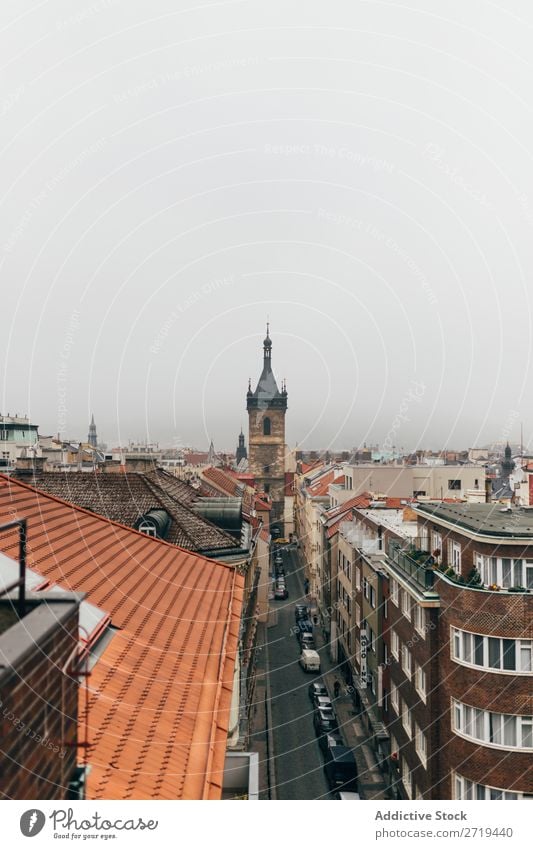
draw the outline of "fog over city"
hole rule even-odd
[[[287,439],[290,446],[346,448],[393,439],[396,447],[468,447],[507,437],[533,444],[531,306],[533,203],[531,76],[531,20],[522,19],[528,7],[514,0],[504,5],[416,0],[407,7],[397,2],[229,2],[192,4],[167,0],[96,0],[80,6],[64,0],[41,4],[20,0],[2,8],[0,270],[2,282],[0,412],[28,414],[44,433],[85,439],[92,412],[101,438],[111,446],[133,440],[234,449],[241,424],[246,432],[246,390],[259,379],[267,318],[273,343],[272,365],[279,385],[285,377],[288,391]]]

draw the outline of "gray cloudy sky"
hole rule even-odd
[[[109,444],[142,438],[203,446],[212,435],[218,448],[232,448],[245,415],[246,380],[259,378],[266,315],[271,317],[274,370],[279,381],[286,376],[289,394],[287,441],[313,447],[343,447],[390,438],[397,446],[470,446],[503,436],[518,437],[520,419],[533,446],[531,304],[533,209],[532,41],[533,9],[526,1],[412,0],[408,7],[400,2],[192,2],[123,0],[9,0],[0,11],[0,114],[1,412],[29,412],[44,433],[83,436],[93,409],[100,434]]]

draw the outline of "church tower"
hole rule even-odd
[[[247,460],[247,450],[245,444],[245,437],[241,426],[241,431],[238,438],[238,444],[236,452],[236,462],[237,466],[242,460]]]
[[[89,428],[88,437],[88,444],[95,448],[96,448],[98,443],[97,440],[97,435],[96,426],[94,420],[94,414],[92,416]]]
[[[269,324],[263,346],[263,368],[256,390],[252,392],[250,381],[247,396],[247,409],[249,418],[248,463],[248,472],[254,476],[258,490],[262,490],[269,494],[272,501],[271,524],[277,524],[283,534],[285,476],[285,416],[287,408],[287,392],[284,383],[280,393],[271,367],[272,351],[272,342],[269,335]]]

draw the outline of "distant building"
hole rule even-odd
[[[94,448],[96,448],[98,444],[96,426],[94,420],[94,415],[92,415],[88,434],[88,444]]]
[[[285,418],[287,407],[287,392],[284,383],[280,393],[271,367],[272,345],[267,324],[267,334],[263,344],[263,369],[255,391],[249,386],[247,396],[247,408],[249,419],[249,472],[254,476],[258,490],[268,494],[272,502],[271,527],[275,526],[283,534],[285,487]]]
[[[242,460],[246,460],[248,456],[247,451],[245,444],[245,437],[241,427],[241,431],[238,438],[238,446],[236,452],[236,465],[239,465]]]
[[[12,416],[8,414],[0,416],[0,466],[6,468],[12,466],[18,458],[27,456],[27,453],[37,452],[38,434],[38,426],[30,423],[28,417]]]

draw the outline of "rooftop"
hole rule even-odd
[[[480,535],[509,538],[520,538],[533,539],[533,510],[521,507],[508,508],[501,504],[495,503],[483,504],[467,503],[429,503],[425,504],[419,503],[412,506],[418,515],[433,517]]]
[[[242,603],[243,578],[231,567],[157,540],[39,491],[5,475],[0,475],[0,523],[19,517],[28,521],[28,566],[41,574],[51,587],[56,583],[68,590],[85,592],[89,603],[109,613],[116,632],[92,670],[89,680],[88,747],[87,755],[91,768],[88,778],[87,799],[220,799]],[[17,555],[19,541],[15,532],[0,536],[0,550],[14,559]],[[79,727],[85,724],[85,691],[80,688]]]
[[[134,528],[142,516],[150,511],[163,509],[171,519],[165,538],[167,542],[195,551],[225,549],[237,546],[235,539],[197,513],[192,508],[199,494],[191,487],[160,468],[147,473],[126,472],[63,472],[38,473],[23,479],[36,488],[124,525]]]

